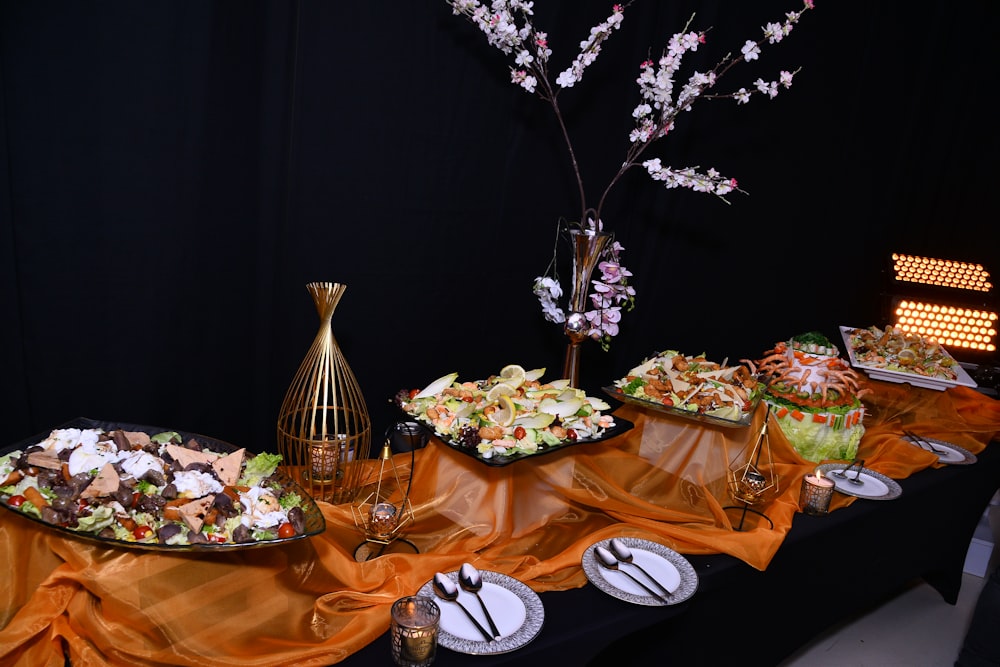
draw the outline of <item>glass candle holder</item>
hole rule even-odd
[[[337,475],[341,460],[343,456],[346,436],[331,437],[326,440],[310,444],[311,462],[310,460],[312,477],[319,480],[333,480]]]
[[[385,502],[381,502],[374,505],[371,510],[370,517],[370,530],[375,537],[381,538],[385,538],[392,534],[396,527],[399,520],[397,508],[393,504]]]
[[[828,478],[810,473],[803,478],[800,497],[801,508],[804,513],[816,516],[826,516],[829,512],[829,508],[835,487],[835,483]]]
[[[392,656],[395,664],[400,667],[426,667],[432,664],[436,655],[440,616],[440,610],[435,601],[429,597],[409,596],[396,600],[392,606],[390,632]]]

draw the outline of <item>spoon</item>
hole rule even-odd
[[[441,573],[436,573],[433,578],[433,589],[436,595],[444,600],[456,603],[463,611],[469,619],[481,633],[486,641],[493,641],[494,637],[480,624],[466,607],[458,600],[459,590],[457,585],[449,578]]]
[[[671,596],[671,592],[650,574],[639,564],[634,562],[634,558],[630,549],[618,538],[613,538],[609,541],[612,554],[620,561],[629,564],[637,568],[641,572],[653,583],[665,593],[668,597]]]
[[[479,572],[475,567],[468,563],[464,563],[460,568],[458,577],[460,585],[463,589],[476,595],[476,597],[484,613],[492,631],[494,639],[500,639],[501,635],[485,603],[479,593],[483,585],[483,581]]]
[[[603,567],[610,570],[620,572],[628,577],[655,598],[668,602],[666,598],[654,591],[627,572],[619,568],[619,562],[615,556],[607,549],[601,546],[595,546],[594,551],[597,562]]]
[[[860,486],[864,485],[864,481],[860,480],[864,464],[864,460],[860,460],[856,462],[858,467],[856,474],[854,478],[847,480],[851,483]]]
[[[855,458],[847,468],[839,470],[832,470],[829,474],[843,479],[847,479],[847,473],[849,473],[852,468],[859,464],[859,459]],[[861,465],[863,465],[863,460],[860,460]]]

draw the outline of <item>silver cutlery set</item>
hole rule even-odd
[[[669,603],[672,596],[671,592],[637,563],[635,563],[631,550],[619,538],[612,538],[609,542],[610,550],[600,545],[594,546],[594,552],[597,562],[603,567],[609,570],[621,572],[652,596],[665,602]],[[622,567],[624,565],[637,569],[653,587],[651,587]]]
[[[441,573],[436,573],[433,578],[433,589],[436,595],[443,600],[457,604],[482,635],[487,642],[503,638],[479,592],[483,584],[482,578],[478,570],[469,563],[464,563],[459,570],[458,579],[458,585],[447,576]],[[475,595],[490,627],[489,631],[479,622],[473,614],[459,599],[459,584],[463,590]]]

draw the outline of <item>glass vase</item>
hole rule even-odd
[[[571,387],[579,387],[581,344],[587,337],[591,327],[584,313],[587,307],[587,301],[591,276],[611,235],[607,233],[594,230],[573,229],[569,231],[573,254],[572,283],[567,316],[564,325],[564,331],[569,339],[566,351],[563,377],[569,379]]]
[[[365,470],[362,463],[370,456],[371,424],[366,405],[358,384],[334,337],[331,322],[334,311],[346,289],[344,284],[325,282],[307,284],[320,317],[320,328],[285,395],[278,417],[277,434],[279,452],[283,458],[282,465],[291,478],[301,480],[304,488],[316,499],[338,504],[354,501],[364,483]]]

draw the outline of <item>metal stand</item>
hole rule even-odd
[[[773,472],[773,461],[771,461],[769,444],[767,440],[767,432],[770,415],[770,405],[766,404],[766,412],[763,424],[748,458],[753,462],[744,464],[734,469],[730,466],[729,490],[734,499],[740,501],[741,505],[723,507],[724,511],[741,510],[739,523],[733,527],[738,532],[743,530],[747,514],[752,513],[758,515],[768,522],[770,529],[774,528],[773,521],[763,512],[753,509],[751,505],[761,501],[764,493],[773,488],[777,489],[777,478]],[[769,481],[759,470],[761,456],[765,446],[768,451],[767,463],[771,466],[772,479]]]

